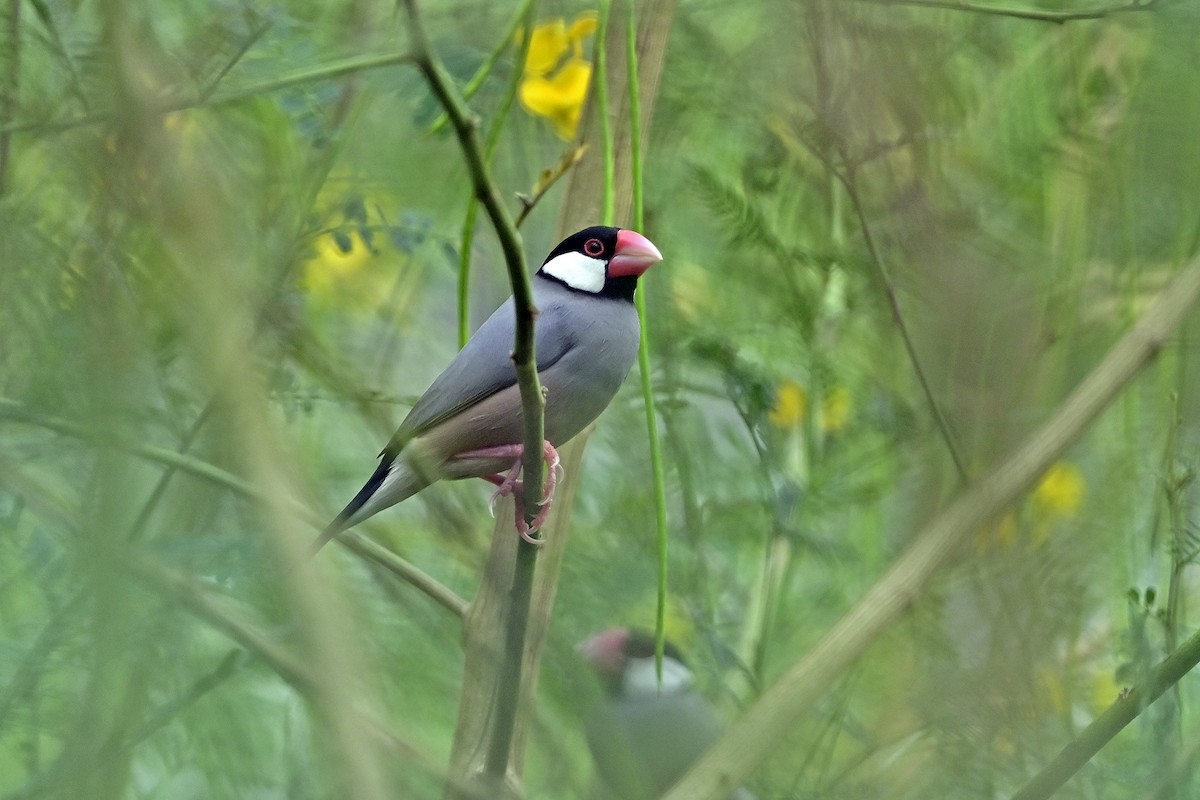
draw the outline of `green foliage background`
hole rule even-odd
[[[462,684],[459,620],[418,592],[335,547],[301,570],[294,555],[370,473],[372,455],[455,349],[459,237],[470,189],[454,138],[428,130],[440,110],[418,72],[406,63],[329,72],[346,58],[405,53],[405,20],[387,3],[5,0],[0,78],[0,797],[248,798],[353,796],[344,764],[362,759],[389,797],[438,797]],[[704,689],[732,717],[806,651],[961,484],[898,334],[886,293],[891,286],[969,476],[977,476],[1045,418],[1196,248],[1200,231],[1200,12],[1182,0],[1057,25],[989,12],[870,2],[679,1],[645,152],[646,232],[667,258],[645,278],[668,483],[672,636],[687,650]],[[978,535],[954,567],[777,748],[752,785],[763,798],[994,798],[1014,792],[1104,707],[1192,630],[1196,536],[1197,342],[1193,323],[1090,431],[1040,491]],[[591,688],[572,648],[587,633],[619,623],[652,627],[657,568],[642,399],[633,379],[602,418],[589,443],[527,752],[530,798],[585,797],[591,770],[578,721]],[[1189,798],[1200,793],[1195,681],[1186,678],[1065,787],[1061,798]],[[491,530],[482,485],[440,485],[365,526],[365,531],[467,599],[474,594]],[[433,41],[456,80],[466,81],[498,45],[517,8],[507,3],[446,1],[424,6]],[[568,148],[544,121],[515,107],[504,123],[493,166],[505,194],[527,190]],[[509,294],[492,232],[482,222],[470,253],[472,325]],[[531,262],[556,242],[561,183],[537,205],[523,231]],[[520,66],[509,45],[471,104],[487,124]],[[587,5],[544,2],[536,17],[574,19]],[[326,686],[311,703],[290,664]],[[413,750],[380,748],[372,726],[388,730]],[[1046,1],[1043,12],[1096,7]],[[853,195],[830,169],[853,175]]]

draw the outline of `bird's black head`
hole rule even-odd
[[[611,227],[594,226],[575,233],[562,241],[549,254],[537,274],[558,282],[576,291],[602,296],[632,300],[638,277],[663,258],[656,247],[642,235],[630,230]]]

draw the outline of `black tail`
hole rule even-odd
[[[309,557],[313,556],[326,544],[343,531],[352,526],[351,520],[353,516],[375,493],[383,483],[389,472],[393,459],[385,455],[372,475],[346,507],[335,517],[310,546],[308,552]]]

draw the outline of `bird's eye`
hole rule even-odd
[[[603,252],[604,248],[602,242],[598,239],[593,238],[586,241],[583,248],[586,255],[593,257],[599,257]]]

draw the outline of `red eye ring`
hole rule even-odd
[[[593,238],[586,241],[583,248],[585,254],[592,257],[597,257],[603,254],[604,248],[602,243],[599,239]]]

